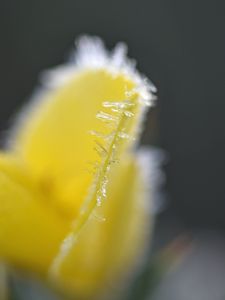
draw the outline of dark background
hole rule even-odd
[[[129,46],[129,55],[137,59],[139,69],[153,80],[158,89],[158,106],[149,113],[148,128],[144,136],[144,142],[160,146],[169,153],[170,160],[165,166],[167,181],[165,189],[168,196],[167,204],[158,221],[166,226],[171,224],[178,228],[210,228],[225,229],[225,221],[225,106],[225,1],[213,0],[209,1],[191,0],[122,0],[118,1],[96,0],[13,0],[0,0],[0,32],[1,36],[0,69],[1,82],[0,89],[0,125],[3,140],[5,130],[9,127],[10,117],[29,96],[38,81],[38,75],[41,70],[54,66],[64,61],[72,48],[75,37],[83,33],[98,35],[102,37],[110,48],[118,41],[125,41]]]

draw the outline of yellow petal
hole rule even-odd
[[[57,254],[52,257],[52,264],[50,270],[50,277],[55,280],[83,295],[95,292],[104,286],[104,280],[113,278],[129,265],[137,253],[143,246],[141,233],[144,227],[144,209],[140,206],[140,202],[143,198],[140,194],[141,183],[140,183],[136,164],[130,152],[138,135],[146,104],[151,104],[152,97],[151,88],[136,71],[131,62],[124,58],[123,47],[119,46],[111,55],[105,51],[99,41],[85,40],[79,45],[77,56],[78,62],[59,70],[59,75],[51,84],[51,88],[41,92],[36,98],[31,108],[23,113],[22,121],[17,126],[12,141],[11,152],[21,160],[28,169],[37,187],[60,213],[64,213],[68,219],[73,220],[73,228],[67,234],[63,240]],[[102,216],[92,217],[100,211],[106,219],[103,226],[97,219]]]
[[[37,272],[45,275],[53,256],[57,253],[59,245],[69,228],[68,222],[55,212],[49,204],[47,199],[40,193],[35,188],[27,175],[26,171],[14,158],[1,153],[0,158],[0,254],[1,258],[13,265]]]
[[[55,279],[58,280],[62,287],[77,295],[79,299],[91,299],[98,295],[103,293],[113,287],[116,279],[118,289],[118,283],[131,275],[137,265],[138,258],[143,257],[144,252],[150,228],[150,224],[151,219],[148,206],[150,199],[146,199],[146,187],[144,183],[139,165],[134,157],[128,155],[123,158],[122,163],[114,169],[109,179],[109,183],[108,196],[101,206],[94,209],[89,219],[74,241],[73,234],[64,243],[64,250],[73,243],[72,250],[65,257],[60,267],[60,271]],[[54,265],[53,264],[52,274],[54,279]]]
[[[86,46],[85,51],[94,46],[93,40],[90,45],[81,43],[77,56],[83,62],[82,66],[71,65],[65,73],[69,74],[63,82],[55,87],[42,92],[35,99],[34,104],[22,114],[22,122],[17,124],[13,140],[12,150],[21,157],[33,173],[40,186],[47,191],[49,197],[54,198],[55,205],[62,211],[73,218],[77,213],[84,198],[89,192],[89,188],[94,179],[93,173],[97,173],[91,164],[102,163],[104,154],[112,160],[112,147],[117,147],[117,157],[120,149],[126,144],[133,144],[137,129],[143,114],[145,96],[151,99],[151,94],[147,89],[140,76],[133,71],[127,71],[125,66],[117,67],[119,58],[115,59],[121,51],[121,46],[113,53],[111,58],[106,61],[104,66],[92,66],[90,52],[85,60],[82,56],[84,51],[82,47]]]

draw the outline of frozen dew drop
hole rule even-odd
[[[131,89],[133,90],[127,90],[126,89],[125,94],[128,99],[132,97],[136,92],[136,89]]]
[[[108,154],[108,152],[104,146],[98,141],[95,141],[96,145],[96,147],[94,148],[100,156],[104,156]]]
[[[130,117],[129,118],[134,116],[134,113],[130,111],[126,110],[123,112],[126,117]]]
[[[118,134],[118,136],[122,139],[135,140],[135,138],[130,136],[130,135],[122,131],[121,130]]]
[[[96,116],[97,119],[99,119],[103,121],[107,121],[116,122],[118,121],[118,117],[116,116],[114,116],[110,114],[100,111],[99,111]]]
[[[134,106],[134,105],[135,104],[130,101],[126,99],[126,100],[120,102],[112,101],[107,101],[103,102],[103,107],[107,108],[111,108],[115,110],[115,109],[119,110],[124,109],[129,107]]]
[[[105,134],[95,130],[91,130],[90,129],[89,134],[91,134],[91,135],[104,140],[107,142],[111,139],[112,139],[112,138],[114,134],[114,132],[108,133],[110,134]]]
[[[103,138],[105,135],[100,132],[94,130],[90,130],[89,133],[94,136],[101,138]]]
[[[100,207],[102,203],[102,198],[99,192],[98,191],[97,197],[96,201],[97,199],[97,206]]]
[[[95,213],[93,213],[92,217],[99,222],[105,222],[106,220],[106,218],[105,217]]]

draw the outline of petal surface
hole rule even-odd
[[[14,141],[14,145],[16,152],[28,166],[38,180],[40,180],[40,185],[45,186],[56,196],[61,194],[68,213],[74,208],[76,209],[76,203],[74,199],[79,202],[83,200],[93,176],[87,171],[89,162],[97,162],[99,159],[97,147],[102,147],[95,143],[95,138],[90,133],[91,130],[95,130],[103,135],[112,133],[116,125],[111,119],[109,122],[112,127],[108,128],[104,121],[99,120],[95,117],[103,108],[102,106],[103,102],[109,99],[116,101],[122,101],[126,98],[125,94],[127,88],[133,84],[121,75],[115,78],[110,74],[102,70],[95,71],[89,70],[75,75],[62,87],[56,89],[43,94],[41,99],[34,106],[25,117],[23,122]],[[69,195],[66,201],[66,195],[70,193],[70,189],[73,196],[70,203]],[[116,121],[117,116],[115,114],[110,117]],[[106,110],[103,119],[110,112]],[[74,191],[71,190],[69,186],[74,186]],[[98,151],[104,151],[102,148]]]
[[[149,238],[151,219],[149,205],[150,199],[146,199],[146,187],[142,177],[140,168],[135,158],[128,155],[122,159],[122,163],[115,168],[112,173],[109,180],[109,185],[108,196],[100,207],[96,207],[80,233],[73,242],[72,250],[66,255],[56,274],[55,275],[53,266],[51,276],[65,288],[78,296],[79,299],[93,299],[111,288],[115,288],[114,284],[122,281],[128,277],[132,277],[138,262],[145,252],[146,242]],[[70,244],[72,240],[68,239],[65,243],[64,248],[66,252],[66,243]]]
[[[55,205],[73,219],[79,211],[80,206],[84,199],[89,194],[89,189],[96,177],[96,164],[101,164],[108,156],[108,162],[112,161],[112,150],[116,149],[117,155],[127,147],[133,145],[138,132],[145,105],[143,101],[146,97],[151,98],[151,92],[147,91],[144,81],[128,64],[125,59],[120,47],[116,49],[110,57],[96,41],[89,41],[87,45],[83,42],[78,49],[76,55],[83,65],[72,64],[53,73],[53,82],[48,89],[41,91],[27,110],[22,114],[21,122],[17,123],[12,140],[11,150],[25,162],[42,188],[46,190],[50,197],[54,198]],[[102,55],[96,56],[98,51]]]
[[[47,199],[37,191],[27,175],[26,171],[21,166],[14,158],[4,154],[0,154],[0,254],[1,258],[14,265],[19,267],[37,272],[45,276],[52,258],[57,252],[58,247],[69,228],[68,221],[63,218],[55,212],[49,204]]]
[[[68,231],[63,241],[58,247],[58,253],[52,254],[52,262],[49,272],[51,279],[81,296],[88,297],[99,292],[106,285],[134,263],[138,253],[143,248],[144,242],[142,233],[146,225],[146,211],[142,204],[144,187],[135,158],[131,153],[139,134],[140,126],[147,105],[151,104],[151,93],[146,86],[142,77],[125,62],[120,47],[111,56],[91,61],[88,54],[82,66],[70,67],[59,71],[61,79],[52,83],[50,88],[39,93],[34,102],[24,113],[14,133],[10,150],[26,167],[29,171],[37,189],[43,193],[46,202],[46,198],[50,206],[72,224],[72,229]],[[81,55],[76,54],[82,62]]]

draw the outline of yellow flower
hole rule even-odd
[[[149,199],[146,195],[146,187],[139,161],[140,157],[136,149],[141,123],[147,107],[152,104],[154,87],[137,72],[132,61],[126,58],[124,45],[120,44],[110,53],[106,51],[100,39],[84,37],[78,41],[78,48],[70,63],[54,70],[44,73],[42,80],[43,87],[37,91],[31,104],[22,113],[18,119],[10,136],[7,149],[0,154],[0,255],[3,260],[16,267],[38,274],[69,293],[77,295],[81,298],[93,299],[96,295],[102,294],[115,283],[119,283],[133,271],[146,243],[146,234],[149,230]]]

